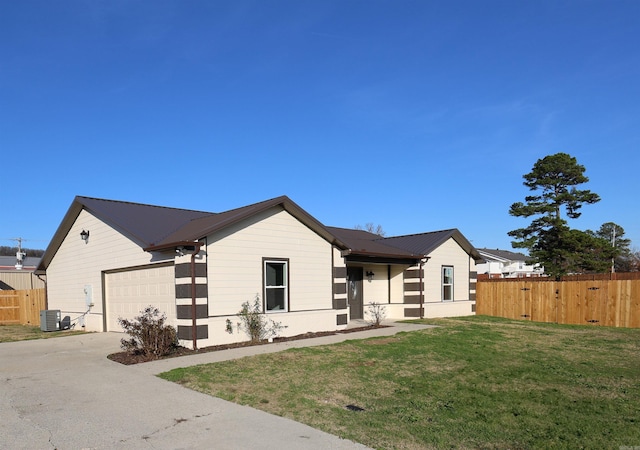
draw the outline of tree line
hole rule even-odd
[[[631,249],[631,241],[624,237],[625,232],[623,227],[613,222],[603,223],[597,231],[572,229],[566,219],[578,219],[582,206],[597,203],[600,199],[599,195],[586,189],[577,188],[590,180],[584,175],[585,167],[577,162],[576,158],[564,153],[557,153],[538,160],[534,165],[531,172],[523,175],[524,183],[534,194],[525,197],[525,201],[513,203],[509,210],[509,214],[516,217],[534,218],[528,226],[508,232],[509,236],[515,238],[511,245],[515,248],[528,249],[530,257],[536,262],[542,265],[548,275],[558,278],[568,274],[581,273],[600,273],[610,271],[640,271],[640,251]]]
[[[17,247],[4,246],[0,246],[0,256],[16,256],[16,254],[20,249]],[[40,257],[44,254],[44,250],[36,249],[29,249],[23,248],[22,250],[26,255],[28,257]]]

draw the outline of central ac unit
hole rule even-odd
[[[40,327],[42,331],[60,331],[61,312],[60,310],[40,310]]]

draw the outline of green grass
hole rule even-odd
[[[489,448],[493,449],[560,448],[614,448],[640,445],[640,330],[553,325],[475,316],[475,317],[424,321],[441,327],[389,337],[347,342],[338,345],[298,349],[237,360],[170,371],[160,376],[202,392],[289,418],[375,448]],[[355,405],[365,409],[357,412],[347,410],[346,405]]]
[[[71,330],[48,332],[43,332],[39,327],[24,325],[0,325],[0,343],[5,342],[10,342],[26,340],[43,339],[85,333],[82,331],[69,331]]]

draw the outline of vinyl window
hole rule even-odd
[[[264,271],[264,307],[266,312],[284,312],[288,311],[288,260],[275,260],[267,259],[263,261]]]
[[[453,301],[454,297],[454,268],[451,266],[442,266],[442,301]]]

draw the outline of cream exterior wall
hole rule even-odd
[[[430,254],[428,262],[424,265],[425,279],[425,294],[424,303],[442,302],[442,266],[454,266],[454,301],[469,301],[469,295],[470,271],[475,271],[475,265],[470,257],[462,247],[451,237]]]
[[[332,259],[333,246],[281,208],[276,207],[207,237],[208,308],[210,318],[209,339],[218,343],[223,339],[246,340],[246,336],[237,333],[235,338],[224,331],[226,319],[237,322],[236,316],[243,302],[252,302],[257,293],[263,301],[263,258],[288,259],[289,312],[268,313],[271,319],[289,327],[282,332],[283,337],[304,332],[336,329],[336,317],[341,311],[333,310],[332,291],[333,280]]]
[[[409,265],[368,264],[363,266],[363,311],[365,320],[369,319],[368,310],[368,305],[374,302],[384,306],[387,319],[405,319],[404,314],[404,309],[407,305],[404,304],[404,271]],[[370,283],[366,275],[369,270],[375,274]]]
[[[465,300],[467,301],[442,302],[438,303],[425,303],[424,308],[424,317],[427,318],[450,317],[476,315],[472,308],[476,301]]]
[[[381,304],[398,303],[402,303],[404,294],[403,271],[410,266],[402,265],[391,265],[390,270],[388,265],[370,265],[363,265],[363,298],[365,309],[367,304],[374,302]],[[369,271],[375,273],[370,282],[366,275]]]
[[[82,210],[57,251],[47,269],[48,309],[60,309],[63,317],[68,314],[72,320],[79,317],[76,327],[85,326],[86,331],[103,331],[103,302],[102,271],[149,264],[151,260],[151,254],[142,251],[138,245],[85,210]],[[84,291],[85,285],[91,285],[94,306],[89,308],[86,304]],[[87,243],[81,240],[80,234],[83,229],[91,232]]]
[[[475,278],[471,280],[470,274],[475,271],[475,262],[461,246],[451,237],[429,255],[429,259],[423,267],[424,271],[424,317],[450,317],[474,314],[472,307],[476,300],[470,300],[470,283],[475,282]],[[419,304],[404,304],[404,283],[403,272],[408,266],[392,266],[391,303],[387,307],[387,319],[405,320],[405,308],[418,308]],[[442,266],[454,266],[454,301],[442,301]],[[419,278],[406,280],[411,283],[419,283]],[[412,268],[418,269],[418,265]]]
[[[367,307],[370,303],[387,304],[389,303],[389,286],[388,282],[387,265],[363,265],[363,299],[364,311],[366,314]],[[375,273],[370,282],[367,276],[367,272],[372,272]]]

